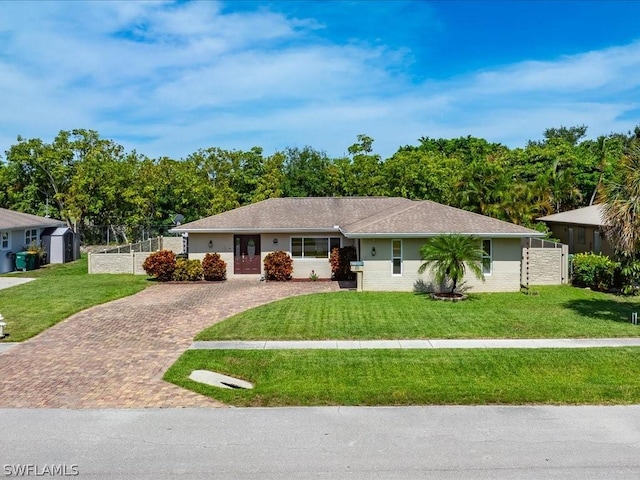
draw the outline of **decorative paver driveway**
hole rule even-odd
[[[0,356],[0,407],[97,408],[111,408],[223,406],[218,402],[163,381],[162,375],[190,345],[194,336],[205,327],[243,310],[279,299],[300,294],[333,291],[339,288],[336,282],[261,282],[253,280],[229,280],[219,284],[181,284],[155,285],[135,295],[83,311],[58,324],[32,339],[14,347]]]

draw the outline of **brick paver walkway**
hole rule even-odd
[[[190,345],[194,336],[205,327],[243,310],[275,300],[301,294],[338,290],[336,282],[265,283],[253,280],[232,280],[219,284],[173,284],[152,286],[136,295],[85,310],[60,323],[32,339],[12,348],[0,356],[0,407],[101,408],[176,407],[211,407],[223,405],[208,398],[162,381],[163,374]]]

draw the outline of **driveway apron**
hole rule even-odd
[[[0,356],[0,408],[15,407],[78,408],[204,407],[224,406],[218,402],[163,381],[162,375],[190,345],[195,335],[204,328],[246,309],[291,296],[338,290],[337,282],[262,282],[252,279],[206,284],[172,284],[154,285],[137,294],[80,312],[35,337],[12,348]]]

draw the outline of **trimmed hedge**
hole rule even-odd
[[[203,268],[200,261],[196,259],[192,260],[181,258],[176,261],[175,268],[173,274],[173,281],[198,281],[202,279],[203,273]]]
[[[162,250],[150,254],[145,260],[142,266],[146,273],[160,281],[164,282],[172,280],[173,275],[176,265],[176,256],[173,251],[166,250]]]
[[[267,255],[264,260],[264,269],[266,280],[285,281],[292,279],[293,267],[293,260],[285,251],[277,251],[276,252],[272,252]]]
[[[227,265],[218,253],[210,254],[212,253],[207,253],[203,259],[202,264],[204,279],[208,281],[224,281],[226,278],[226,271]]]

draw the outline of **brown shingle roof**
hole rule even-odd
[[[275,198],[266,200],[192,222],[177,227],[173,231],[231,231],[254,230],[258,231],[297,230],[304,230],[331,231],[337,225],[341,226],[389,209],[398,207],[411,200],[400,198],[376,197],[292,197],[290,198]]]
[[[173,229],[178,232],[230,232],[253,231],[258,232],[283,231],[332,231],[337,225],[346,237],[390,236],[430,236],[442,233],[462,233],[466,234],[522,237],[543,235],[538,232],[503,221],[429,201],[417,201],[395,197],[310,197],[306,198],[282,198],[270,199],[186,224]]]
[[[348,236],[376,236],[380,235],[423,236],[451,233],[477,235],[490,234],[496,236],[541,236],[540,233],[511,223],[426,200],[424,201],[413,201],[404,208],[391,212],[384,212],[348,225],[344,229]]]
[[[34,228],[41,228],[62,226],[66,223],[60,220],[33,215],[0,208],[0,230],[8,230]]]

